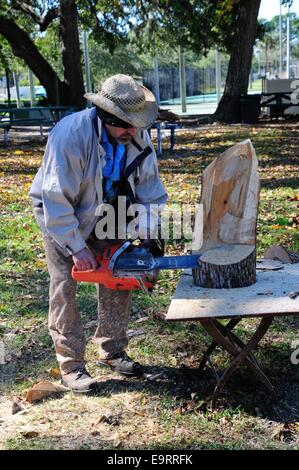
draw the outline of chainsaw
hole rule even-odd
[[[78,271],[74,265],[72,271],[72,276],[75,281],[88,282],[100,284],[107,288],[117,290],[141,290],[148,292],[152,290],[157,279],[158,270],[167,270],[191,268],[195,268],[199,266],[199,255],[165,256],[154,256],[150,250],[138,245],[137,246],[131,241],[127,241],[123,243],[110,244],[102,250],[96,251],[95,257],[98,264],[98,268],[94,270],[82,271]]]

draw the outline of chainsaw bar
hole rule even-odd
[[[128,272],[132,272],[136,273],[141,272],[148,272],[158,270],[171,270],[191,268],[195,268],[199,266],[200,255],[167,256],[161,257],[155,257],[149,252],[145,250],[136,250],[136,251],[120,254],[118,258],[115,261],[113,268],[113,272],[116,274]]]

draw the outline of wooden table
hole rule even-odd
[[[216,407],[219,396],[223,388],[236,369],[244,362],[257,376],[272,393],[276,392],[254,356],[253,351],[264,336],[276,316],[299,315],[299,296],[294,299],[289,297],[290,291],[299,291],[299,264],[283,264],[280,270],[257,270],[257,283],[247,287],[232,289],[211,289],[198,287],[194,285],[191,271],[185,271],[181,277],[166,317],[166,321],[199,321],[207,332],[213,339],[213,341],[201,359],[199,369],[203,370],[216,347],[220,346],[232,356],[232,362],[220,377],[216,376],[217,381],[212,398],[212,408]],[[259,318],[260,322],[256,330],[247,344],[232,331],[234,327],[244,319],[250,317]],[[225,325],[218,320],[229,319]]]

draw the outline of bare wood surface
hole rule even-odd
[[[215,247],[224,244],[239,244],[256,245],[256,222],[259,197],[259,189],[258,162],[255,151],[249,139],[232,146],[217,158],[204,170],[202,178],[202,190],[200,200],[203,205],[203,245],[199,252],[203,252],[211,247]]]
[[[185,272],[181,277],[167,313],[166,320],[193,320],[217,318],[256,317],[260,316],[299,315],[299,296],[294,299],[289,298],[289,293],[298,290],[299,280],[299,264],[285,264],[281,270],[257,271],[257,282],[251,286],[233,289],[217,289],[205,288],[194,286],[191,270]]]
[[[202,180],[202,189],[200,201],[203,207],[203,243],[198,253],[203,253],[199,267],[193,270],[194,284],[200,286],[218,288],[236,288],[252,284],[256,281],[255,268],[256,264],[255,259],[256,230],[257,210],[259,198],[259,190],[258,161],[253,147],[249,139],[231,147],[217,158],[204,170]]]

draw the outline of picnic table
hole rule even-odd
[[[273,322],[276,316],[299,315],[299,297],[291,298],[288,294],[292,291],[298,291],[299,281],[299,263],[285,264],[276,261],[271,264],[276,263],[277,270],[269,269],[257,269],[257,283],[247,287],[231,289],[215,289],[198,287],[194,285],[191,271],[187,270],[182,274],[180,280],[166,316],[166,321],[199,321],[208,334],[212,337],[213,341],[204,354],[199,365],[199,370],[202,371],[209,362],[216,377],[216,384],[212,397],[212,408],[216,407],[219,396],[225,385],[236,369],[244,362],[265,385],[271,393],[275,393],[273,386],[261,368],[253,353]],[[250,340],[246,343],[231,330],[243,320],[250,317],[261,320]],[[232,359],[231,363],[220,377],[211,362],[211,355],[217,346],[228,352]],[[226,325],[220,320],[228,319]]]
[[[54,126],[61,118],[78,110],[76,107],[68,106],[50,106],[48,107],[13,108],[0,108],[0,128],[4,128],[4,143],[8,144],[8,133],[11,127],[22,126],[30,126],[39,125],[41,137],[43,137],[43,125]]]
[[[291,99],[292,92],[264,92],[260,95],[262,96],[261,107],[268,107],[270,110],[270,118],[275,117],[277,121],[279,117],[283,116],[285,110],[293,106]]]

